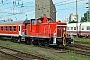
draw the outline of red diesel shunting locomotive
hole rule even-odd
[[[61,45],[66,46],[67,43],[71,44],[73,41],[73,40],[68,38],[66,34],[66,32],[67,24],[64,22],[59,22],[61,21],[56,22],[52,22],[51,18],[48,18],[45,16],[42,17],[37,19],[26,20],[21,22],[16,23],[18,22],[12,22],[6,23],[8,22],[0,23],[0,35],[1,39],[3,37],[8,37],[12,39],[14,41],[18,41],[19,42],[24,41],[30,44],[39,44],[40,46],[43,45],[47,46],[52,45],[57,45],[57,46]]]

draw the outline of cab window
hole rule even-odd
[[[34,18],[32,21],[32,24],[36,24],[36,20]]]
[[[42,23],[42,21],[40,20],[38,20],[38,23]]]
[[[47,22],[52,22],[52,20],[47,20]]]

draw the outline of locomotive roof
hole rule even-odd
[[[24,24],[22,23],[29,24],[30,22],[30,20],[25,20],[23,21],[12,21],[0,22],[0,24]]]
[[[30,20],[25,20],[24,23],[26,24],[30,24]]]

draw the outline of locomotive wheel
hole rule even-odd
[[[38,41],[38,45],[41,46],[42,46],[42,42],[40,41]]]
[[[21,42],[21,38],[17,39],[19,40],[14,40],[17,41],[20,45]]]
[[[36,45],[37,43],[37,41],[33,40],[31,40],[31,44]]]
[[[49,46],[49,42],[47,41],[44,42],[45,47],[48,47]]]
[[[30,44],[30,41],[28,40],[25,42],[28,44]]]
[[[30,40],[30,44],[33,45],[34,41],[33,43],[33,40]]]
[[[20,42],[20,40],[16,38],[17,39],[13,39],[13,42],[18,43],[16,42]]]

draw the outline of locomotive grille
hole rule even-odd
[[[61,28],[58,28],[57,31],[57,37],[62,37],[62,33],[63,35],[62,31],[63,32]]]
[[[63,30],[59,25],[57,28],[57,37],[62,37],[63,35]]]

